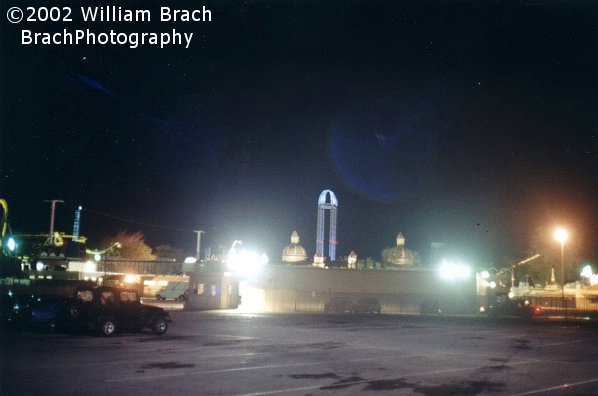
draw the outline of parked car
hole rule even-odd
[[[73,299],[61,309],[56,318],[56,326],[69,330],[81,329],[94,331],[101,336],[112,336],[117,332],[123,330],[140,331],[145,328],[149,328],[155,335],[164,335],[168,328],[168,324],[171,320],[169,313],[160,307],[142,304],[137,291],[108,286],[99,286],[91,288],[87,287],[81,288],[76,291]]]
[[[353,313],[355,308],[355,307],[351,299],[345,296],[334,296],[325,303],[324,308],[324,313],[333,313],[337,314],[348,313]]]
[[[0,328],[6,330],[20,330],[26,326],[30,316],[31,310],[32,296],[28,294],[16,294],[9,290],[10,291],[0,294]]]
[[[70,305],[72,299],[64,296],[38,296],[32,304],[30,317],[28,323],[28,327],[35,330],[44,330],[49,332],[53,332],[57,331],[57,327],[56,323],[58,315]]]
[[[188,301],[189,292],[188,288],[189,284],[188,282],[169,282],[169,284],[159,290],[156,294],[156,300],[168,300],[172,299],[178,301]]]
[[[380,302],[376,299],[372,297],[365,297],[359,299],[356,303],[354,309],[355,313],[378,314],[382,313],[381,312],[381,306]]]

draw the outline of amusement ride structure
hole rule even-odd
[[[319,196],[318,205],[317,233],[316,246],[316,257],[324,258],[325,221],[325,211],[330,210],[329,223],[329,241],[328,254],[331,262],[336,260],[336,246],[338,242],[336,238],[336,232],[337,214],[338,202],[334,193],[330,190],[323,190]]]

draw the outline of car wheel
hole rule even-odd
[[[168,328],[168,324],[163,318],[159,318],[153,322],[151,328],[151,330],[154,335],[161,335],[165,334]]]
[[[114,320],[111,318],[104,318],[99,321],[98,326],[98,331],[100,336],[103,336],[108,337],[114,335],[116,331],[117,327]]]

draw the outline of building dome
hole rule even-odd
[[[307,255],[305,250],[299,243],[300,239],[296,231],[293,231],[291,238],[291,244],[284,248],[282,252],[282,262],[295,263],[302,262],[307,259]]]

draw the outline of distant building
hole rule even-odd
[[[282,261],[286,263],[304,263],[307,259],[307,255],[305,250],[300,244],[300,238],[297,232],[293,231],[291,238],[291,244],[284,248],[282,252]]]

